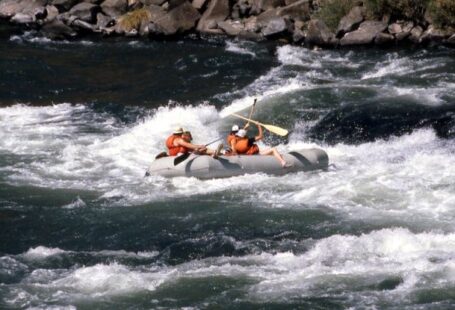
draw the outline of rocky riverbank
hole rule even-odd
[[[10,23],[21,25],[26,29],[35,29],[43,36],[53,39],[66,39],[84,36],[90,33],[98,33],[103,36],[137,36],[157,38],[172,37],[187,33],[221,35],[259,41],[269,39],[304,45],[329,47],[363,45],[380,45],[395,44],[399,42],[410,42],[414,44],[440,43],[455,46],[455,28],[450,25],[436,25],[427,14],[422,14],[425,18],[417,19],[398,14],[385,14],[381,16],[369,14],[366,5],[361,1],[357,1],[337,23],[337,27],[329,27],[321,16],[320,12],[324,5],[324,1],[308,0],[150,0],[0,0],[0,18]]]

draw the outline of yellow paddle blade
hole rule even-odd
[[[260,124],[269,131],[278,135],[283,136],[287,136],[289,131],[283,128],[272,125],[264,124]]]
[[[248,121],[255,124],[262,126],[271,132],[281,136],[285,136],[288,134],[288,130],[285,129],[280,127],[268,124],[264,124],[254,120],[249,119],[240,115],[233,113],[232,115],[237,117]]]

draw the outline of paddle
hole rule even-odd
[[[257,98],[255,98],[251,109],[250,112],[249,117],[248,115],[248,119],[251,119],[254,111],[255,105],[257,101]],[[244,128],[245,130],[248,126],[249,124],[249,120],[246,125],[245,124]]]
[[[176,157],[174,160],[174,166],[175,166],[186,160],[192,153],[186,153]],[[217,139],[210,142],[204,145],[204,147],[206,147],[218,141],[224,139],[222,138],[217,138]]]
[[[253,120],[250,119],[234,113],[232,115],[247,121],[261,126],[271,132],[281,136],[285,136],[288,135],[288,130],[285,129],[280,127],[268,124],[264,124],[257,121]]]

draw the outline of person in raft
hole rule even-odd
[[[263,130],[261,126],[257,124],[258,130],[258,135],[254,137],[248,137],[246,129],[240,129],[236,124],[232,128],[231,133],[228,135],[227,140],[229,144],[231,149],[229,155],[254,155],[258,154],[263,155],[273,155],[280,163],[283,168],[289,167],[292,165],[287,163],[279,152],[274,148],[269,148],[261,151],[255,142],[259,141],[263,139]]]
[[[182,130],[184,129],[180,127],[175,129],[173,133],[166,140],[166,146],[168,149],[168,156],[178,156],[192,152],[197,154],[204,155],[210,155],[217,159],[219,151],[217,152],[213,150],[209,149],[204,145],[200,145],[191,143],[192,139],[191,132]]]

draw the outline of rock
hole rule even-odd
[[[193,7],[199,10],[204,6],[207,0],[193,0],[192,3]]]
[[[441,42],[446,38],[449,36],[447,32],[443,30],[437,28],[432,25],[430,25],[427,30],[423,33],[420,39],[421,42],[430,42],[428,41],[435,42]]]
[[[259,15],[261,12],[269,10],[285,5],[285,4],[284,0],[252,0],[251,8],[251,12],[255,15]]]
[[[95,30],[95,26],[91,24],[80,19],[76,19],[72,24],[72,26],[74,26],[80,29],[86,30],[93,31]]]
[[[386,33],[380,33],[375,37],[374,42],[375,44],[380,45],[384,45],[393,42],[395,38],[393,35]]]
[[[266,37],[281,34],[287,31],[288,27],[287,23],[283,17],[275,17],[268,22],[266,26],[261,29],[261,33]]]
[[[336,32],[336,36],[339,37],[345,34],[346,33],[351,31],[357,26],[364,20],[365,10],[363,7],[357,6],[352,8],[348,14],[341,19],[338,25]]]
[[[401,33],[397,33],[395,36],[395,37],[397,41],[401,41],[407,38],[410,34],[410,32],[399,32]]]
[[[161,18],[156,21],[155,24],[160,33],[167,35],[172,35],[178,33],[182,33],[193,29],[196,23],[201,16],[197,10],[187,1],[186,2],[170,11],[165,15]]]
[[[423,32],[423,31],[422,27],[418,26],[417,26],[413,28],[410,33],[409,40],[414,43],[419,43],[421,42],[420,39]]]
[[[244,20],[245,31],[251,33],[255,33],[259,31],[261,27],[260,26],[258,21],[258,17],[254,16],[252,16]]]
[[[159,6],[166,2],[166,0],[141,0],[140,2],[146,6],[155,5]]]
[[[112,25],[114,21],[114,20],[112,17],[104,15],[103,13],[98,13],[96,17],[96,28],[99,29],[103,29]]]
[[[56,7],[52,5],[47,5],[49,6],[46,6],[47,15],[45,19],[46,24],[47,23],[53,21],[57,17],[59,12],[57,8]]]
[[[282,16],[288,16],[294,20],[299,20],[306,21],[310,19],[310,1],[308,0],[300,0],[290,5],[280,8],[277,9],[277,15]]]
[[[301,21],[295,21],[294,24],[294,29],[292,33],[292,38],[294,43],[297,43],[303,41],[306,35],[304,31],[303,30],[305,23]]]
[[[249,31],[245,30],[242,30],[238,35],[237,37],[240,39],[246,40],[255,41],[257,42],[262,41],[265,39],[263,35],[262,34]]]
[[[37,12],[42,11],[45,6],[48,2],[45,0],[4,0],[0,2],[0,18],[10,18],[20,13],[25,15],[29,15],[34,19]],[[18,16],[17,20],[25,18],[22,14]]]
[[[227,21],[218,22],[218,28],[222,29],[224,32],[230,36],[235,36],[239,35],[241,31],[245,30],[244,24],[238,21],[227,20]]]
[[[325,46],[334,46],[338,44],[338,39],[336,39],[335,35],[327,26],[322,20],[318,19],[311,19],[308,25],[308,30],[307,35],[305,39],[306,44],[312,45]]]
[[[41,28],[41,32],[47,37],[53,40],[60,40],[68,38],[75,37],[77,34],[73,29],[66,25],[61,21],[57,19],[56,19],[51,22],[47,24],[46,24]]]
[[[168,10],[172,10],[174,8],[179,6],[188,0],[168,0]]]
[[[411,33],[410,32],[414,26],[414,22],[413,21],[409,21],[404,23],[403,23],[402,27],[402,31],[405,32]]]
[[[284,6],[288,6],[300,0],[285,0],[284,2]]]
[[[155,5],[151,5],[147,7],[147,8],[150,14],[150,22],[154,23],[158,21],[160,19],[164,17],[167,13],[162,7]]]
[[[100,9],[98,5],[93,4],[85,2],[83,2],[76,5],[69,11],[70,15],[74,16],[81,20],[89,23],[93,23],[94,22],[96,18],[96,14],[98,13]]]
[[[454,34],[448,38],[446,42],[447,43],[451,45],[455,45],[455,34]]]
[[[53,0],[49,3],[52,5],[58,8],[59,12],[64,12],[69,11],[72,7],[78,3],[78,0]]]
[[[388,25],[388,32],[391,34],[397,34],[403,32],[403,30],[401,24],[395,23]]]
[[[211,23],[215,22],[216,23],[226,20],[226,19],[230,12],[229,7],[229,0],[211,0],[206,10],[203,14],[198,23],[197,28],[198,31],[204,33],[222,33],[222,29],[213,29],[209,27]]]
[[[359,28],[355,31],[347,33],[340,39],[340,43],[342,46],[353,45],[361,45],[368,44],[372,43],[376,36],[387,28],[387,24],[380,21],[366,21],[359,25]]]
[[[101,8],[104,14],[116,18],[124,14],[127,10],[128,4],[127,0],[106,0],[101,4]]]
[[[28,24],[34,22],[35,20],[33,17],[27,14],[19,13],[17,13],[12,17],[10,21],[17,24]]]

